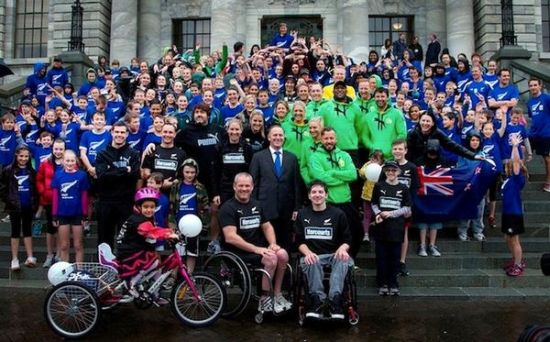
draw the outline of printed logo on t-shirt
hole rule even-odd
[[[164,159],[155,159],[154,164],[155,170],[160,170],[177,171],[177,165],[178,165],[177,161]]]
[[[8,150],[5,145],[11,140],[12,136],[10,134],[10,136],[3,138],[0,141],[0,151],[8,151]]]
[[[218,139],[216,135],[212,134],[208,134],[208,138],[204,139],[198,139],[197,142],[198,146],[208,146],[215,145],[218,143]]]
[[[401,205],[401,201],[395,198],[391,197],[380,197],[380,207],[387,209],[400,209]]]
[[[15,176],[16,180],[17,178],[18,186],[18,191],[22,192],[25,191],[29,191],[28,187],[24,186],[24,183],[29,180],[29,175],[24,175],[20,176]]]
[[[259,215],[253,215],[255,216],[251,216],[241,217],[240,220],[240,227],[238,227],[242,230],[257,229],[260,227],[261,220]]]
[[[130,157],[120,157],[120,160],[113,162],[113,166],[116,167],[120,168],[121,167],[128,167],[129,165],[129,163]]]
[[[184,194],[180,196],[180,206],[182,206],[187,205],[187,204],[192,198],[196,196],[196,193],[192,193],[188,194]]]
[[[223,163],[226,164],[243,164],[245,163],[245,159],[243,154],[239,153],[229,153],[224,155],[223,156]]]
[[[103,140],[92,142],[90,142],[89,154],[92,155],[96,155],[97,153],[97,151],[96,151],[105,141],[105,139],[101,139]]]
[[[326,240],[332,240],[333,236],[333,228],[331,227],[306,227],[304,231],[305,239]]]
[[[62,183],[60,187],[61,193],[61,198],[64,199],[71,199],[75,198],[73,196],[68,194],[68,192],[72,187],[78,183],[78,180],[73,180],[75,181],[64,183]]]
[[[531,106],[531,110],[533,113],[531,114],[535,115],[539,114],[540,113],[538,112],[543,110],[543,106],[541,101],[539,101]]]

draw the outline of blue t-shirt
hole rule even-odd
[[[502,214],[523,215],[523,209],[521,197],[521,191],[525,184],[525,178],[521,172],[517,175],[512,175],[505,180],[502,184],[501,188],[502,202]]]
[[[276,34],[273,38],[270,45],[273,46],[277,46],[278,48],[289,49],[294,39],[294,37],[287,33],[288,34],[286,34],[282,36],[280,34]]]
[[[469,71],[465,72],[457,72],[456,75],[456,82],[458,90],[462,93],[463,93],[467,85],[471,80],[472,78],[471,73],[472,72]]]
[[[512,148],[511,139],[513,136],[517,136],[521,137],[523,141],[527,138],[527,132],[525,126],[518,124],[511,124],[509,123],[506,127],[505,132],[502,139],[501,154],[502,159],[511,159]],[[521,147],[521,145],[525,145],[523,143],[520,145],[519,152],[520,158],[523,158],[523,153]]]
[[[15,150],[18,144],[17,139],[16,133],[12,130],[11,131],[5,130],[0,130],[0,165],[5,166],[12,164],[14,157]]]
[[[151,143],[156,144],[160,144],[162,140],[162,137],[158,136],[154,133],[150,132],[152,133],[147,133],[147,134],[144,139],[143,146],[147,146]]]
[[[83,192],[89,190],[89,183],[87,174],[81,170],[69,173],[64,170],[62,170],[55,173],[52,180],[51,187],[58,190],[58,216],[67,217],[79,216],[83,215],[81,197]]]
[[[266,127],[270,126],[273,118],[274,112],[273,107],[269,105],[265,107],[261,107],[259,106],[255,109],[262,111],[264,119],[265,125]]]
[[[110,120],[112,120],[112,124],[113,123],[117,121],[124,115],[125,111],[125,107],[124,102],[120,101],[108,101],[107,103],[107,107],[109,112],[111,116]]]
[[[52,147],[45,148],[41,145],[34,144],[30,144],[27,146],[31,149],[32,155],[34,159],[34,167],[37,171],[42,162],[43,162],[51,155],[52,151]]]
[[[141,152],[143,148],[143,142],[146,134],[147,133],[141,130],[139,130],[135,133],[130,132],[127,139],[127,143],[131,146],[130,147],[139,152]]]
[[[179,199],[177,211],[176,220],[178,223],[180,218],[187,214],[191,214],[198,215],[198,211],[197,190],[195,184],[189,184],[181,183],[179,190]]]
[[[480,100],[477,95],[479,94],[483,95],[486,101],[487,101],[489,93],[492,89],[490,85],[484,80],[478,81],[473,80],[467,84],[465,91],[466,94],[468,94],[471,100],[471,108],[475,109]]]
[[[460,134],[457,133],[456,128],[452,127],[454,128],[448,129],[444,128],[440,129],[454,142],[460,145],[461,143],[461,138]],[[446,159],[452,164],[456,164],[458,160],[458,155],[444,148],[442,148],[442,156]]]
[[[226,123],[244,110],[244,106],[243,105],[239,103],[235,108],[232,108],[228,105],[222,107],[220,111],[223,119],[224,123]]]
[[[497,83],[494,87],[492,91],[489,92],[488,100],[492,99],[496,101],[509,101],[514,99],[519,101],[519,91],[516,86],[512,84],[508,84],[507,86],[503,87],[500,86],[500,83]],[[507,112],[508,116],[509,116],[512,108],[509,108]]]
[[[500,153],[501,140],[500,136],[495,132],[490,138],[482,137],[482,151],[486,159],[493,160],[496,166],[497,172],[502,172],[503,168],[502,169],[501,151]]]
[[[405,116],[405,120],[407,132],[410,132],[414,130],[418,122],[416,121],[414,121],[407,116]]]
[[[86,155],[88,158],[91,165],[94,166],[97,154],[101,151],[105,149],[111,141],[111,133],[107,131],[97,134],[92,131],[87,131],[82,135],[79,146],[81,148],[86,148]]]
[[[31,186],[29,176],[29,171],[25,168],[21,168],[17,167],[17,169],[14,175],[18,183],[18,193],[20,201],[21,208],[28,208],[32,206],[31,197]]]
[[[87,124],[88,122],[87,108],[82,109],[79,107],[75,105],[74,104],[71,108],[71,111],[83,122]]]
[[[463,145],[466,141],[466,139],[469,132],[473,129],[474,129],[474,123],[464,121],[463,126],[461,130],[461,138]]]
[[[168,227],[168,220],[169,210],[170,205],[168,197],[164,194],[161,193],[160,196],[157,206],[155,210],[155,214],[154,216],[156,225],[160,227],[164,227],[164,228]]]
[[[38,124],[34,123],[35,124],[30,124],[26,122],[21,114],[18,114],[16,118],[16,122],[19,126],[19,129],[23,136],[26,144],[35,143],[38,138],[39,134],[39,128]]]
[[[63,131],[63,124],[59,126],[58,136],[65,141],[66,149],[70,149],[76,153],[79,149],[80,124],[76,122],[71,122],[67,124],[65,131]]]
[[[492,90],[498,83],[499,82],[498,77],[496,74],[489,74],[487,73],[483,75],[483,79],[488,83]]]
[[[550,137],[550,96],[546,93],[541,93],[539,96],[530,98],[527,103],[528,110],[528,114],[532,119],[529,136],[534,137]]]

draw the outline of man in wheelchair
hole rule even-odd
[[[300,260],[300,267],[306,276],[310,297],[310,305],[306,312],[305,318],[322,318],[327,304],[329,309],[330,317],[334,319],[345,319],[342,294],[347,273],[350,266],[353,262],[348,253],[351,240],[351,234],[344,212],[335,207],[327,205],[327,185],[320,181],[314,181],[310,186],[308,195],[312,205],[299,211],[295,224],[296,234],[296,241],[299,252],[303,255]],[[329,283],[328,304],[323,284],[323,267],[331,265],[331,271]]]
[[[283,297],[281,290],[289,254],[277,244],[273,227],[264,217],[260,204],[251,198],[253,187],[253,180],[251,175],[243,172],[236,175],[233,184],[235,196],[223,204],[219,212],[219,221],[222,228],[224,249],[235,253],[246,263],[257,264],[261,263],[274,280],[273,288],[274,294],[274,304],[269,294],[270,286],[268,276],[262,276],[262,295],[260,299],[258,311],[274,311],[278,313],[291,309],[292,304]]]

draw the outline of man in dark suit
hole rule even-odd
[[[279,245],[286,250],[290,250],[291,244],[292,220],[296,219],[297,211],[302,203],[301,194],[302,186],[297,159],[295,155],[282,149],[284,138],[283,129],[279,126],[272,126],[268,133],[269,147],[254,154],[250,167],[250,173],[254,180],[254,187],[253,198],[260,202],[267,220],[269,220],[275,229],[276,239]]]

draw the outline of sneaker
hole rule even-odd
[[[492,228],[496,228],[496,218],[493,216],[489,216],[487,222],[488,220],[488,225]]]
[[[468,241],[468,237],[466,233],[459,233],[458,235],[458,239],[461,241]]]
[[[343,302],[342,297],[340,294],[336,294],[332,300],[329,300],[329,309],[330,315],[332,319],[339,319],[343,320],[345,317],[343,307]]]
[[[207,253],[212,254],[216,254],[220,252],[221,250],[220,242],[217,240],[212,240],[208,245],[207,249]]]
[[[506,273],[508,276],[515,277],[523,275],[524,269],[519,265],[516,264],[514,265],[506,271]]]
[[[159,307],[162,306],[164,306],[170,303],[169,301],[161,297],[158,297],[154,302],[155,305]]]
[[[366,242],[370,242],[369,234],[367,233],[366,232],[363,238],[363,241]]]
[[[473,236],[475,240],[480,242],[485,240],[486,239],[484,235],[485,234],[480,233],[478,234],[474,234],[474,236]]]
[[[428,255],[426,251],[426,246],[422,244],[421,244],[418,249],[418,256],[425,257],[429,256]]]
[[[273,310],[273,303],[271,297],[270,297],[265,296],[260,298],[258,307],[258,311],[263,312],[272,312]]]
[[[405,263],[401,262],[400,261],[399,272],[398,274],[401,276],[409,276],[410,274],[410,273],[407,268]]]
[[[10,221],[10,215],[6,215],[5,217],[0,220],[1,222],[5,223],[9,223]]]
[[[292,303],[290,302],[280,294],[280,295],[275,296],[274,301],[275,299],[275,304],[274,306],[275,312],[280,312],[284,311],[289,310],[292,308]]]
[[[389,295],[392,296],[399,296],[400,294],[400,289],[397,287],[391,287],[389,290]]]
[[[429,254],[435,257],[440,257],[441,255],[440,251],[438,250],[437,246],[433,245],[430,245],[428,248]]]
[[[542,190],[546,192],[550,192],[550,183],[545,183],[542,189]],[[4,222],[6,222],[5,220]],[[9,216],[8,217],[9,219]]]
[[[380,287],[378,293],[381,296],[387,296],[389,294],[389,290],[387,285],[383,285],[385,286]]]
[[[25,266],[31,268],[37,267],[36,266],[37,259],[34,257],[28,257],[25,262]]]
[[[311,298],[311,303],[306,313],[305,317],[308,318],[321,318],[323,315],[323,304],[319,298],[318,296],[312,295]]]
[[[85,237],[89,237],[91,234],[91,227],[89,221],[85,221],[83,228],[84,230],[84,235]]]
[[[54,256],[52,255],[47,255],[46,259],[43,264],[43,268],[48,268],[52,266],[54,262]]]
[[[507,271],[512,268],[515,264],[514,260],[513,258],[509,260],[504,264],[503,269],[505,271]],[[526,263],[524,258],[519,265],[522,269],[525,269],[526,267]]]
[[[20,264],[18,259],[12,259],[11,264],[11,271],[19,271],[20,269]]]

